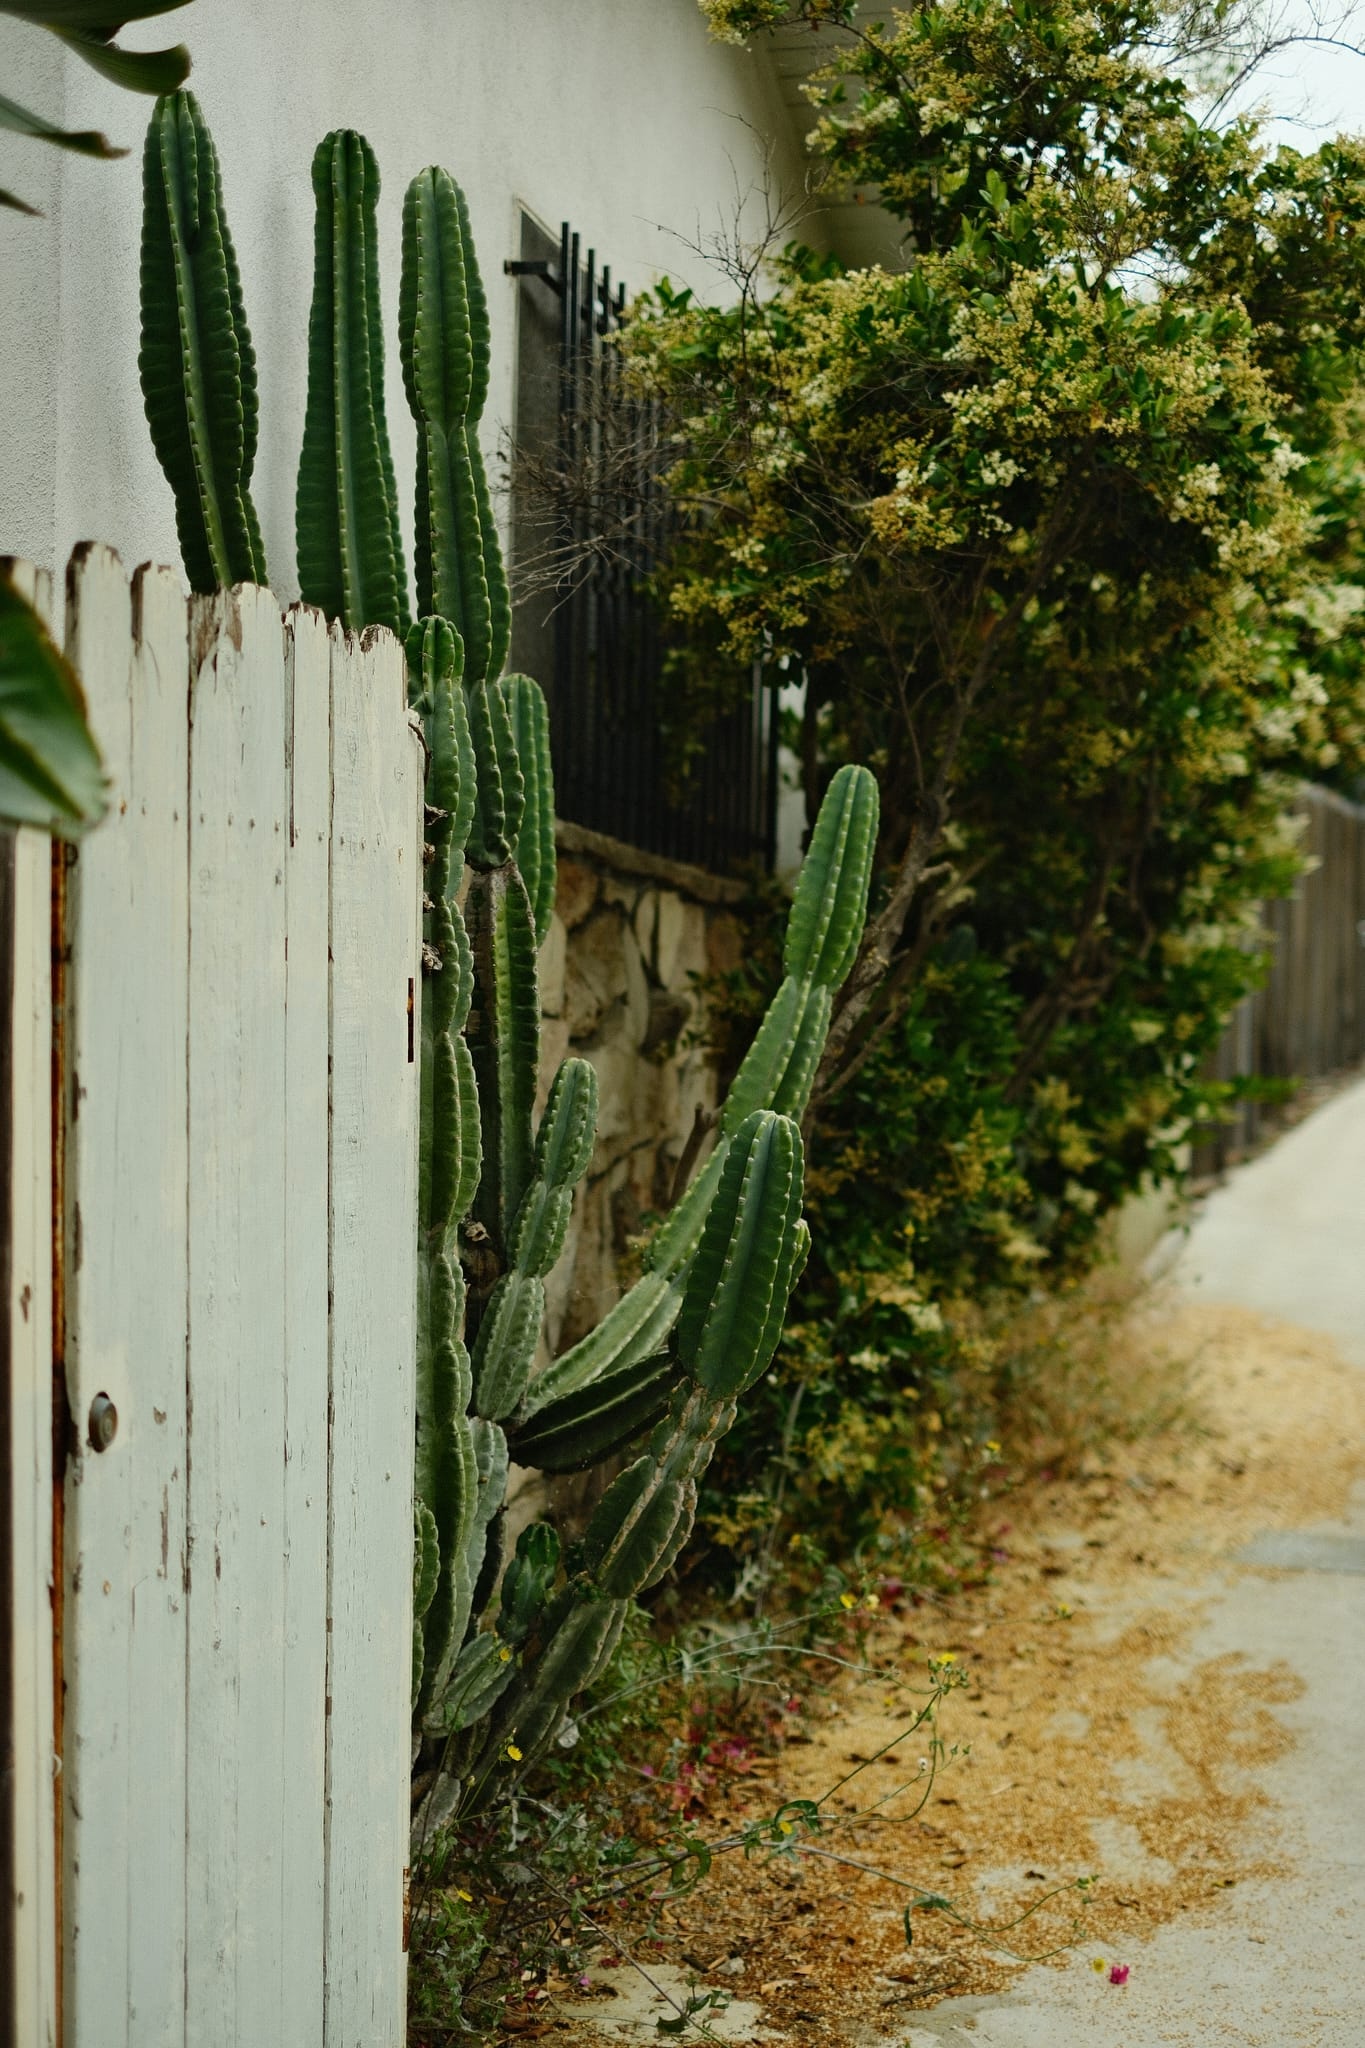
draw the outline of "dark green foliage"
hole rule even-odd
[[[85,722],[84,702],[78,679],[31,606],[19,594],[5,568],[0,563],[0,818],[9,824],[30,826],[68,838],[99,819],[108,802],[98,750]]]

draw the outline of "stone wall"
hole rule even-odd
[[[593,1326],[633,1273],[632,1242],[648,1217],[668,1206],[677,1165],[698,1111],[714,1107],[717,1080],[705,1051],[694,1042],[700,1021],[695,978],[733,968],[742,957],[742,929],[733,909],[743,893],[742,885],[647,853],[562,821],[557,826],[558,868],[556,912],[540,958],[543,1029],[541,1103],[562,1058],[571,1051],[588,1059],[597,1072],[601,1099],[596,1152],[576,1204],[566,1251],[547,1284],[548,1333],[552,1354],[563,1350]]]

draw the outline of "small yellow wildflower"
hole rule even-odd
[[[468,1891],[462,1888],[458,1888],[456,1896],[465,1903],[473,1903],[473,1895]]]
[[[505,1663],[511,1660],[511,1650],[504,1645],[499,1651],[499,1658],[500,1662]]]
[[[514,1762],[520,1762],[524,1754],[514,1742],[509,1742],[506,1747],[505,1754],[507,1760]]]
[[[854,1596],[846,1592],[840,1595],[840,1603],[843,1608],[850,1611],[856,1604]]]
[[[869,1611],[878,1611],[881,1605],[880,1596],[873,1591],[865,1596],[864,1605]]]
[[[1105,1959],[1096,1957],[1092,1959],[1091,1967],[1093,1971],[1099,1974],[1104,1972],[1107,1966]]]

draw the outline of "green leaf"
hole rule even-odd
[[[151,96],[173,92],[185,83],[191,69],[190,51],[182,44],[153,51],[127,51],[96,32],[82,29],[57,27],[54,31],[97,73],[124,89]]]
[[[112,159],[126,155],[128,150],[111,145],[107,137],[98,131],[73,131],[60,128],[0,94],[0,129],[46,140],[73,152],[104,159]]]
[[[0,0],[0,11],[54,30],[81,29],[107,40],[129,22],[151,18],[190,4],[190,0],[111,0],[71,0]]]
[[[107,791],[98,750],[86,724],[84,699],[76,674],[54,645],[35,611],[17,592],[7,573],[0,572],[0,821],[31,826],[68,838],[98,821],[107,807]]]

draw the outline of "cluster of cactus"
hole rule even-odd
[[[339,131],[319,145],[313,168],[317,215],[306,428],[296,496],[301,594],[350,628],[384,624],[405,638],[411,692],[428,751],[422,1017],[413,1704],[429,1819],[476,1812],[545,1750],[575,1698],[606,1666],[631,1604],[666,1573],[692,1528],[698,1484],[743,1395],[769,1364],[805,1250],[800,1123],[837,990],[859,946],[876,831],[876,785],[865,769],[842,768],[823,804],[788,922],[784,980],[728,1095],[712,1154],[657,1231],[643,1276],[586,1340],[538,1368],[547,1276],[564,1247],[573,1197],[594,1150],[597,1081],[586,1060],[566,1058],[535,1121],[541,1045],[536,959],[555,903],[554,820],[546,706],[532,680],[504,674],[511,610],[477,437],[489,370],[488,317],[462,193],[446,172],[429,168],[412,181],[404,206],[399,335],[404,384],[417,427],[415,622],[410,619],[384,406],[376,237],[377,164],[363,138]],[[143,388],[157,450],[175,493],[186,568],[198,589],[266,573],[248,486],[255,436],[254,366],[211,141],[192,96],[179,92],[158,105],[148,139],[143,264]],[[559,1473],[631,1454],[566,1554],[548,1522],[532,1523],[504,1564],[502,1534],[508,1460]]]

